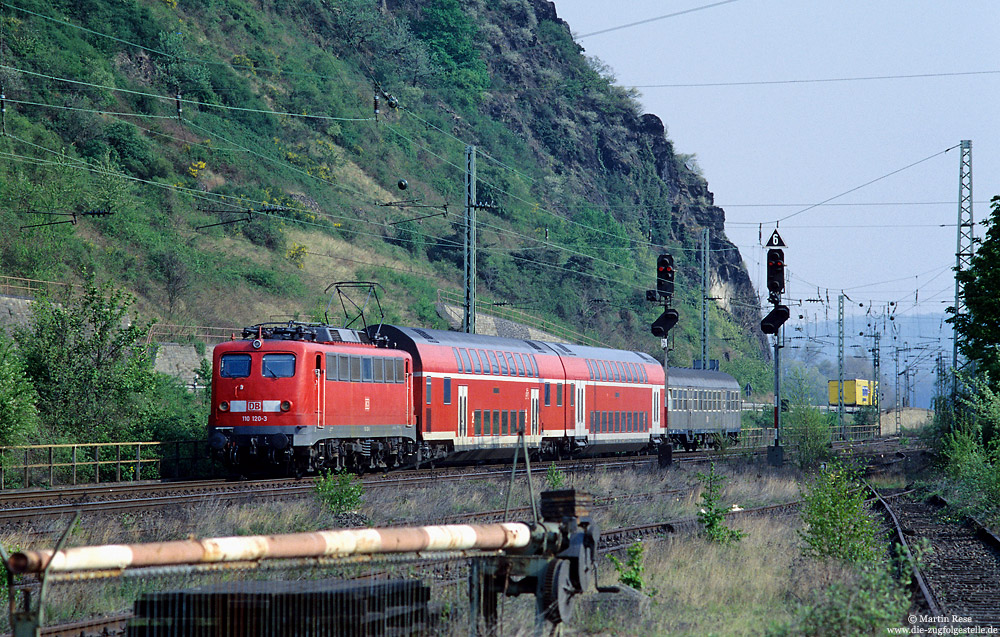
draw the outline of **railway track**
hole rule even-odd
[[[79,511],[86,514],[114,514],[200,504],[207,501],[228,504],[307,498],[313,496],[316,478],[282,479],[230,481],[220,479],[170,482],[134,482],[39,489],[0,491],[0,525],[16,525],[24,522],[63,517]],[[362,480],[366,489],[400,488],[429,488],[446,481],[507,478],[510,474],[510,466],[497,464],[474,467],[442,467],[420,470],[410,470],[363,476]],[[532,464],[532,473],[541,477],[553,465],[565,472],[581,472],[655,466],[657,459],[650,455],[579,460],[567,460]],[[684,464],[745,457],[749,454],[763,454],[763,449],[719,452],[707,451],[688,453],[675,457],[674,462]],[[895,442],[889,438],[864,444],[856,443],[834,447],[841,453],[858,457],[884,455]],[[523,465],[517,470],[523,473]]]
[[[930,625],[944,624],[955,629],[978,627],[1000,627],[1000,538],[973,519],[967,519],[961,524],[940,519],[941,504],[925,501],[903,500],[891,506],[879,495],[883,508],[907,554],[911,553],[914,540],[924,538],[929,542],[932,550],[929,555],[924,555],[920,565],[914,565],[914,577],[919,594],[918,603],[927,615],[912,615],[909,622]]]

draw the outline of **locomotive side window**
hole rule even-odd
[[[385,379],[385,383],[391,383],[395,382],[395,367],[394,363],[395,359],[385,359],[384,365]]]
[[[373,362],[372,357],[362,357],[361,360],[362,382],[372,382],[373,376]]]
[[[456,360],[457,369],[460,373],[465,371],[457,348],[452,347],[453,353]]]
[[[350,380],[353,382],[361,382],[361,358],[357,356],[350,356],[349,362],[350,364]]]
[[[248,354],[225,354],[221,357],[220,376],[226,378],[244,378],[250,375],[251,356]]]
[[[374,366],[373,369],[373,381],[376,383],[384,383],[384,365],[385,359],[381,358],[374,358],[373,361]]]
[[[451,404],[451,378],[443,378],[443,385],[442,394],[443,404]]]
[[[295,370],[295,354],[265,354],[262,359],[262,375],[266,377],[280,378],[294,376]]]
[[[394,359],[395,363],[396,377],[396,383],[405,383],[406,379],[406,363],[405,359],[398,358]]]
[[[488,352],[488,356],[490,360],[491,365],[493,374],[500,374],[500,369],[497,358],[493,350]]]
[[[337,354],[326,354],[326,360],[327,367],[326,372],[326,380],[337,380],[338,373],[337,368]]]

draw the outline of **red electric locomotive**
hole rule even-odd
[[[533,453],[544,456],[583,455],[643,449],[665,442],[664,381],[662,366],[646,353],[383,325],[354,330],[291,322],[246,328],[242,339],[215,347],[210,434],[210,446],[234,468],[287,467],[298,473],[323,469],[392,467],[421,460],[448,459],[462,461],[511,456],[522,430]]]

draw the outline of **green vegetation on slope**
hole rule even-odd
[[[497,209],[480,211],[478,273],[481,298],[501,301],[573,327],[613,346],[658,352],[647,325],[658,313],[641,292],[651,286],[654,257],[664,244],[676,255],[680,273],[675,304],[683,311],[671,362],[685,366],[693,356],[700,288],[694,284],[701,223],[712,224],[704,182],[639,115],[638,105],[599,63],[584,57],[563,23],[524,0],[511,0],[489,7],[478,1],[438,0],[390,3],[389,10],[369,0],[254,2],[227,0],[194,3],[154,0],[22,1],[1,11],[7,136],[0,140],[0,193],[12,212],[0,231],[0,266],[7,275],[77,281],[85,270],[135,291],[140,311],[170,322],[228,325],[288,316],[319,318],[327,303],[323,290],[330,281],[368,277],[387,287],[386,310],[392,320],[444,327],[432,308],[434,290],[461,286],[465,145],[478,146],[478,199],[497,203]],[[712,306],[712,358],[725,359],[737,376],[757,376],[758,341],[746,336],[747,324]],[[52,219],[31,212],[77,212],[104,209],[112,215],[22,231],[18,227]],[[407,221],[434,210],[380,205],[402,198],[449,206],[444,216]],[[388,190],[402,177],[410,183],[406,193]],[[378,122],[373,119],[373,93],[381,98]]]

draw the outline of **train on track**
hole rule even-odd
[[[290,321],[245,327],[242,337],[214,347],[209,442],[214,454],[232,469],[244,473],[289,471],[296,474],[327,470],[366,470],[392,468],[423,462],[473,462],[512,457],[522,431],[530,453],[540,458],[583,457],[626,452],[655,451],[662,445],[671,444],[690,450],[725,437],[735,440],[740,432],[741,397],[739,384],[724,372],[669,368],[669,391],[665,391],[663,365],[646,353],[605,348],[379,324],[359,330]]]

